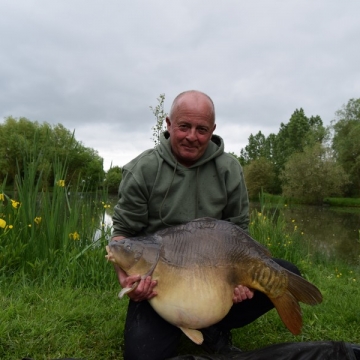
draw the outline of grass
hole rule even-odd
[[[116,289],[101,290],[94,288],[76,288],[55,284],[51,286],[25,285],[19,283],[9,287],[7,292],[2,288],[0,299],[0,359],[20,359],[26,356],[35,359],[51,359],[69,357],[92,359],[118,359],[121,352],[122,331],[126,309],[126,301],[120,303],[116,297]]]
[[[340,207],[360,207],[360,198],[325,198],[324,200],[324,204],[331,206]]]
[[[323,199],[323,205],[335,207],[349,207],[360,208],[360,198],[343,198],[327,197]],[[266,193],[262,193],[261,196],[264,202],[268,203],[283,204],[307,204],[301,199],[291,198],[285,197],[281,195],[275,195]],[[255,200],[253,201],[258,201],[257,197]]]
[[[112,266],[104,260],[105,246],[111,229],[103,227],[105,210],[107,206],[106,193],[100,192],[88,197],[81,181],[71,184],[72,195],[68,196],[69,185],[60,181],[65,178],[66,168],[60,164],[55,165],[53,192],[43,191],[35,170],[36,162],[33,158],[28,168],[18,181],[18,192],[15,198],[5,194],[5,183],[0,189],[0,259],[0,358],[6,360],[28,357],[35,359],[75,358],[98,359],[122,359],[123,329],[128,301],[116,299],[119,288]],[[250,350],[272,344],[290,341],[339,340],[360,344],[360,314],[357,304],[360,297],[360,270],[358,266],[353,266],[334,260],[330,262],[321,254],[310,252],[308,247],[304,246],[296,229],[291,233],[285,232],[285,223],[280,210],[268,214],[264,207],[261,212],[255,211],[251,214],[250,230],[253,237],[268,247],[274,256],[284,258],[298,265],[304,277],[319,287],[324,297],[323,303],[314,307],[303,305],[304,324],[302,334],[295,337],[289,333],[274,310],[244,328],[233,330],[233,342],[244,350]],[[183,336],[179,353],[202,353],[201,349]],[[94,241],[94,232],[100,236]]]

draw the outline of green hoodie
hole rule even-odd
[[[157,147],[145,151],[122,168],[123,175],[119,190],[119,200],[114,209],[113,222],[113,236],[122,236],[129,237],[150,234],[163,228],[180,224],[202,217],[210,217],[234,222],[248,232],[249,219],[248,196],[242,169],[240,164],[232,155],[225,153],[223,140],[218,135],[213,135],[208,147],[203,155],[195,164],[188,168],[181,165],[172,154],[168,131],[160,136],[160,143]]]

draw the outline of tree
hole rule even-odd
[[[117,194],[118,193],[119,185],[122,179],[122,171],[120,167],[119,166],[115,166],[110,168],[106,174],[105,179],[105,185],[108,189],[108,192],[113,194]]]
[[[274,158],[275,164],[279,172],[284,168],[284,165],[291,155],[297,152],[302,152],[305,146],[311,146],[317,142],[322,142],[325,135],[325,130],[321,118],[318,116],[308,118],[305,115],[304,111],[301,107],[300,110],[296,109],[292,115],[288,123],[286,124],[281,123],[279,132],[276,137],[276,142],[274,152]]]
[[[263,157],[259,157],[244,167],[244,174],[247,186],[248,193],[250,198],[256,198],[261,191],[272,192],[274,184],[275,173],[273,164],[267,159]]]
[[[3,179],[6,175],[10,181],[14,180],[19,168],[23,168],[23,163],[24,155],[34,140],[35,131],[39,128],[39,124],[37,122],[31,123],[26,118],[21,118],[17,121],[16,119],[10,117],[6,119],[4,124],[0,124],[0,170]]]
[[[240,150],[240,163],[246,165],[262,157],[266,159],[272,163],[274,167],[275,177],[272,183],[272,191],[275,193],[281,193],[281,180],[279,176],[286,162],[293,153],[302,152],[305,146],[311,146],[317,143],[322,143],[327,137],[327,132],[323,125],[321,118],[317,116],[306,117],[303,108],[295,110],[287,124],[281,123],[279,131],[276,135],[272,133],[266,138],[260,131],[255,135],[250,134],[249,143],[245,148]]]
[[[159,103],[154,109],[151,105],[150,108],[156,118],[156,123],[152,128],[153,134],[153,138],[151,139],[155,142],[154,143],[156,147],[160,142],[160,134],[166,130],[166,118],[168,114],[164,111],[164,108],[165,94],[160,94],[159,98],[157,98],[157,99]]]
[[[344,187],[348,182],[348,177],[343,168],[339,165],[331,154],[329,150],[324,147],[321,144],[317,143],[310,147],[306,147],[303,152],[294,153],[290,156],[283,169],[280,176],[283,183],[282,187],[284,196],[302,199],[305,203],[312,204],[321,204],[324,198],[331,196],[342,195]]]
[[[103,164],[103,160],[94,149],[84,147],[82,143],[76,140],[74,134],[60,124],[52,126],[47,123],[43,123],[33,122],[25,118],[16,119],[8,116],[3,124],[0,124],[0,181],[6,177],[9,184],[13,183],[16,175],[18,171],[22,172],[24,168],[24,159],[29,158],[37,159],[38,169],[37,167],[38,174],[51,183],[41,184],[45,187],[53,183],[53,176],[50,176],[54,161],[59,161],[67,166],[68,171],[66,181],[68,183],[72,181],[77,182],[80,175],[85,182],[87,190],[94,189],[102,182],[104,177]]]
[[[360,99],[350,99],[346,105],[336,112],[336,120],[332,121],[332,126],[334,133],[332,147],[335,152],[335,155],[338,161],[349,175],[352,182],[352,186],[348,188],[347,195],[360,195]]]

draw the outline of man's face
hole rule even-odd
[[[166,118],[167,128],[170,134],[170,140],[172,151],[179,163],[187,167],[192,165],[204,154],[212,135],[216,127],[213,117],[213,109],[210,101],[203,95],[190,93],[182,96],[177,102],[172,112],[171,118]]]

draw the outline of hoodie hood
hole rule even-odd
[[[210,161],[224,153],[224,143],[221,137],[217,135],[212,135],[211,141],[210,141],[206,150],[200,159],[196,163],[188,168],[193,168],[198,167]],[[168,131],[164,131],[160,136],[160,143],[156,148],[160,156],[170,165],[174,167],[182,166],[178,162],[172,152],[171,148],[170,139],[170,135]]]

